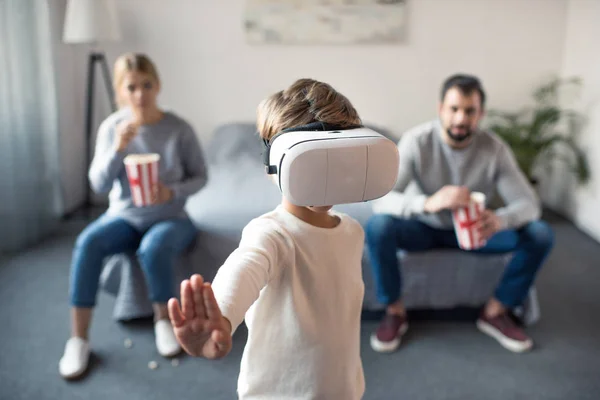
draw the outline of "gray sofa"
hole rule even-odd
[[[274,208],[280,201],[280,194],[277,187],[267,179],[261,160],[261,146],[252,123],[231,123],[217,128],[205,149],[209,173],[209,181],[205,188],[189,199],[186,207],[188,213],[200,231],[195,243],[180,259],[176,266],[177,282],[197,271],[211,281],[219,267],[238,244],[243,227],[252,219]],[[406,253],[399,251],[398,256],[402,261],[404,281],[404,299],[408,309],[450,309],[458,307],[477,307],[482,305],[492,293],[511,254],[483,256],[455,250],[440,250],[424,253]],[[147,297],[143,276],[133,254],[123,254],[110,258],[102,274],[101,287],[118,297],[113,314],[118,319],[127,319],[151,315],[151,307]],[[365,255],[363,262],[363,275],[365,282],[364,310],[372,311],[382,310],[382,305],[376,301],[373,282],[368,260]],[[372,213],[371,202],[343,205],[334,208],[351,215],[364,225]],[[517,311],[528,325],[540,318],[537,297],[534,288],[523,308]],[[392,139],[383,129],[374,128]]]

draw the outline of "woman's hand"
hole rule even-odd
[[[138,129],[138,125],[131,121],[122,121],[117,125],[114,145],[117,152],[120,152],[126,149],[131,140],[137,135]]]
[[[158,182],[155,192],[152,195],[151,201],[151,205],[157,205],[166,203],[172,200],[174,196],[173,190],[169,188],[160,182]]]
[[[200,275],[194,274],[190,280],[184,280],[181,284],[181,309],[177,298],[169,299],[168,306],[169,314],[176,338],[186,352],[192,356],[203,357],[210,359],[219,359],[228,354],[232,347],[231,328],[230,322],[222,315],[209,282],[205,283]]]

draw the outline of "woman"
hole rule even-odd
[[[106,213],[87,227],[78,237],[73,253],[70,281],[71,319],[71,338],[67,341],[64,354],[59,363],[59,373],[66,379],[78,378],[86,371],[90,352],[88,333],[104,258],[117,253],[135,250],[146,278],[155,316],[156,347],[159,353],[168,358],[181,352],[168,317],[167,303],[174,290],[173,264],[178,255],[192,243],[198,231],[184,211],[185,199],[205,186],[207,175],[202,151],[194,131],[188,123],[173,113],[160,110],[156,101],[160,88],[160,82],[155,66],[149,58],[140,54],[125,54],[116,61],[114,75],[114,87],[120,110],[108,117],[99,128],[95,154],[88,174],[93,191],[100,193],[109,191],[110,204]],[[158,187],[149,206],[134,206],[123,160],[127,154],[156,153],[160,154]]]

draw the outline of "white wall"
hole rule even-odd
[[[440,82],[449,74],[460,71],[474,73],[481,77],[490,96],[489,107],[514,108],[528,101],[531,88],[548,75],[558,73],[561,67],[565,28],[566,0],[408,0],[408,32],[405,44],[390,46],[251,46],[245,44],[243,32],[243,0],[212,1],[204,0],[117,0],[124,39],[122,43],[105,46],[111,63],[123,51],[145,51],[157,62],[163,81],[162,104],[174,109],[194,125],[202,141],[206,142],[217,125],[227,122],[254,119],[256,106],[262,98],[286,86],[299,77],[311,77],[329,82],[351,99],[364,120],[384,126],[398,134],[413,125],[434,117]],[[65,155],[80,153],[81,142],[73,140]],[[68,202],[76,205],[77,199],[74,191]],[[68,163],[79,165],[75,155]],[[83,92],[83,85],[76,90]]]
[[[555,169],[550,179],[546,178],[544,183],[543,198],[550,206],[563,212],[573,220],[578,227],[600,241],[600,214],[597,210],[600,205],[600,46],[598,40],[600,36],[600,0],[569,0],[568,7],[564,59],[562,67],[562,74],[566,76],[580,76],[583,80],[583,90],[581,98],[576,106],[588,119],[587,124],[579,139],[579,143],[586,153],[590,164],[592,181],[583,187],[575,184],[573,177],[561,169]]]

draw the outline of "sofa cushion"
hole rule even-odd
[[[257,133],[255,125],[250,123],[230,123],[218,127],[215,131],[207,147],[207,160],[210,165],[221,165],[228,162],[234,162],[239,158],[245,155],[256,158],[259,162],[261,160],[262,148],[260,140]]]

